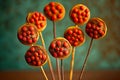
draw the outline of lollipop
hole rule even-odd
[[[32,66],[40,66],[44,65],[47,61],[47,54],[45,50],[42,46],[31,46],[28,50],[25,55],[25,59],[28,64]]]
[[[35,29],[35,25],[28,23],[27,23],[23,25],[18,29],[17,36],[18,38],[21,43],[27,45],[31,45],[37,42],[37,41],[39,37],[39,35],[36,28]]]
[[[83,25],[84,24],[89,20],[90,16],[90,11],[85,5],[81,4],[79,4],[75,5],[71,10],[70,13],[70,17],[73,22],[77,25]]]
[[[55,39],[51,42],[51,43],[49,47],[49,50],[52,56],[56,58],[64,59],[68,57],[70,54],[71,50],[71,46],[69,42],[67,42],[69,41],[64,38],[60,37]]]
[[[43,73],[46,80],[48,80],[48,79],[44,70],[42,66],[47,62],[48,58],[46,51],[42,46],[31,46],[27,51],[25,55],[25,59],[27,63],[31,66],[37,67],[41,67],[41,69]]]
[[[32,23],[32,24],[36,25],[38,31],[43,31],[46,27],[47,23],[46,18],[42,13],[38,12],[32,12],[28,14],[26,19],[28,23]]]
[[[44,12],[48,19],[52,20],[53,21],[57,21],[63,19],[63,18],[65,14],[65,10],[62,4],[61,4],[57,2],[51,2],[45,6],[44,11]]]
[[[107,28],[105,23],[102,19],[98,18],[92,18],[92,20],[91,18],[87,24],[86,29],[86,33],[87,33],[89,37],[96,39],[98,39],[104,37],[106,34]]]
[[[93,39],[98,39],[102,38],[106,35],[107,29],[107,27],[105,23],[102,19],[98,18],[93,18],[89,20],[86,26],[86,33],[87,33],[90,38],[91,36],[91,39],[88,51],[84,61],[82,69],[80,74],[79,79],[82,80],[82,77],[85,70],[86,65],[88,58],[88,57],[90,53],[91,48],[92,48]]]
[[[44,9],[44,12],[46,16],[49,20],[53,21],[53,30],[54,38],[56,38],[56,26],[55,22],[63,19],[65,14],[65,9],[62,4],[61,4],[57,2],[51,2],[47,4]],[[61,80],[60,73],[59,65],[59,61],[56,57],[56,63],[58,76],[58,80]],[[62,64],[62,58],[61,60],[61,64]],[[60,70],[62,71],[64,70]],[[63,65],[61,65],[61,66],[62,66]],[[64,72],[62,72],[62,73],[63,73]]]
[[[71,61],[70,74],[70,80],[72,80],[73,73],[74,61],[75,51],[75,47],[80,46],[85,42],[85,39],[84,34],[81,29],[77,26],[71,26],[68,28],[67,29],[64,34],[64,37],[69,41],[72,46],[72,57]]]
[[[82,31],[79,27],[72,26],[70,27],[65,31],[64,36],[70,43],[71,45],[75,47],[79,46],[83,44],[85,40],[84,35]]]

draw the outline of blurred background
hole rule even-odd
[[[21,44],[17,38],[17,31],[19,27],[25,23],[26,17],[29,12],[38,11],[43,13],[43,9],[45,5],[51,1],[56,1],[62,3],[66,10],[66,13],[64,19],[56,23],[57,29],[57,37],[62,37],[64,32],[67,27],[74,25],[74,23],[70,20],[69,16],[69,12],[72,7],[76,4],[81,3],[85,5],[90,9],[91,13],[91,18],[95,17],[99,17],[105,21],[108,29],[107,34],[104,38],[98,40],[94,40],[93,45],[88,61],[86,69],[91,70],[120,70],[120,1],[118,0],[0,0],[0,71],[15,70],[37,70],[37,69],[32,67],[27,64],[24,58],[25,53],[29,47],[22,44]],[[86,56],[90,41],[90,37],[85,33],[86,39],[86,42],[81,46],[76,48],[75,59],[75,70],[77,70],[81,69],[85,56]],[[47,19],[47,25],[46,29],[42,32],[45,42],[48,51],[48,47],[53,38],[52,32],[52,28],[53,26],[51,21]],[[70,69],[68,67],[70,64],[71,57],[68,58],[64,60],[65,69],[68,70]],[[52,64],[55,70],[56,63],[55,58],[54,58],[48,53],[50,57]],[[46,70],[49,69],[47,64],[45,64],[44,67]],[[81,29],[85,32],[85,25],[84,25],[80,27],[83,28]],[[37,44],[41,45],[40,39]]]

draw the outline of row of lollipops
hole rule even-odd
[[[66,29],[64,33],[64,38],[62,37],[57,37],[57,39],[55,34],[54,33],[54,38],[49,47],[49,51],[52,56],[57,59],[64,59],[70,56],[71,52],[72,54],[71,66],[70,73],[70,80],[72,80],[73,71],[74,59],[75,51],[75,47],[80,46],[85,42],[85,38],[84,34],[82,30],[79,26],[86,24],[85,31],[90,38],[91,36],[91,39],[98,39],[104,37],[106,34],[107,28],[105,22],[101,19],[97,17],[95,18],[91,18],[90,20],[90,10],[85,5],[81,4],[78,4],[74,6],[73,7],[70,11],[69,15],[74,24],[74,26],[71,26]],[[52,76],[52,80],[56,80],[52,71],[51,62],[46,50],[44,42],[42,38],[42,34],[41,32],[45,29],[47,25],[47,21],[46,17],[54,23],[63,19],[65,15],[65,9],[63,5],[58,2],[49,2],[44,8],[44,12],[45,16],[40,12],[32,12],[27,15],[26,19],[26,23],[19,28],[17,34],[18,39],[21,43],[25,45],[29,45],[30,47],[25,54],[25,59],[28,64],[32,66],[42,66],[48,61],[50,69],[51,69]],[[36,42],[38,41],[39,37],[39,35],[44,46],[37,45]],[[64,80],[64,78],[61,79]],[[45,79],[47,80],[47,78]],[[58,80],[60,80],[59,78]]]

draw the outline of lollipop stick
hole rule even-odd
[[[56,64],[58,76],[58,80],[61,80],[60,74],[59,61],[56,57]],[[54,40],[56,37],[56,25],[54,21],[53,22],[53,28]]]
[[[48,64],[52,75],[52,80],[55,80],[55,78],[52,66],[51,61],[47,53],[48,60]],[[40,37],[43,47],[46,49],[44,40],[41,32],[39,33],[40,35]]]
[[[80,75],[79,80],[82,80],[83,74],[85,70],[86,65],[88,58],[88,57],[90,53],[90,51],[92,47],[93,38],[91,38],[91,40],[87,54],[82,68]]]
[[[48,80],[48,79],[44,70],[42,66],[41,65],[41,69],[44,76],[46,80]]]
[[[70,68],[70,80],[72,80],[73,74],[74,61],[75,51],[75,47],[72,47],[72,55]]]
[[[64,80],[64,66],[62,58],[61,61],[61,80]]]

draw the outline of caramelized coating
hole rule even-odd
[[[88,35],[89,36],[92,38],[97,39],[101,38],[105,36],[107,31],[107,27],[105,23],[102,19],[98,18],[93,18],[89,20],[86,26],[86,32]]]
[[[71,46],[69,42],[70,41],[68,41],[64,38],[60,37],[55,39],[51,42],[51,43],[49,47],[49,51],[53,57],[63,59],[67,58],[70,54],[71,52]]]
[[[51,2],[45,6],[44,11],[44,12],[48,19],[52,20],[53,21],[58,21],[64,18],[65,14],[65,9],[62,4],[61,4],[57,2]]]
[[[35,25],[28,23],[27,23],[23,25],[18,29],[17,35],[18,39],[22,44],[27,45],[31,45],[37,42],[39,37],[39,35],[36,28],[35,29]]]
[[[48,57],[47,56],[46,50],[41,46],[31,46],[28,50],[25,55],[25,59],[28,64],[32,66],[40,66],[44,65],[47,61]]]

